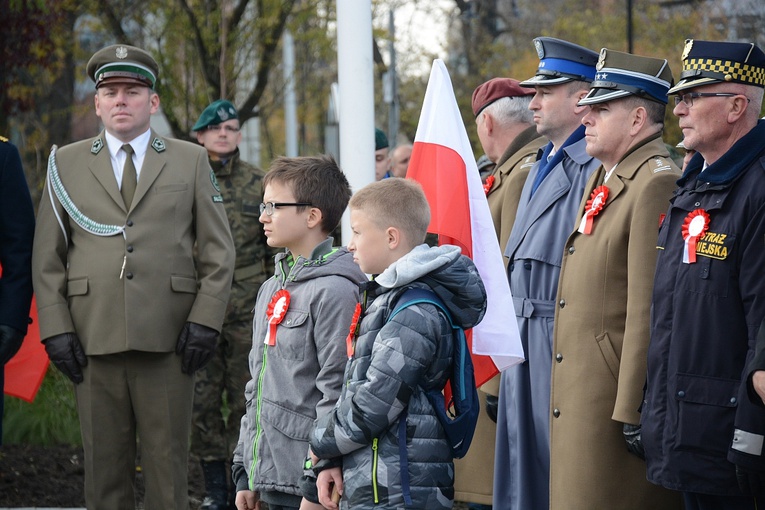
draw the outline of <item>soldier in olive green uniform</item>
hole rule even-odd
[[[242,137],[236,108],[228,100],[217,100],[206,108],[193,128],[198,140],[206,149],[222,195],[236,250],[236,261],[231,294],[216,354],[208,365],[197,374],[194,402],[191,452],[200,459],[205,480],[206,498],[200,508],[206,510],[224,510],[234,503],[228,501],[228,470],[225,462],[230,459],[238,438],[240,417],[244,414],[245,404],[243,397],[245,384],[249,379],[248,355],[252,345],[252,323],[251,311],[261,284],[273,273],[273,251],[268,247],[258,216],[263,194],[262,183],[263,171],[241,160],[238,147]],[[228,416],[223,418],[224,396],[227,404]]]

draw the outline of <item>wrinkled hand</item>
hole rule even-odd
[[[645,460],[645,454],[642,442],[641,430],[641,426],[624,423],[623,426],[623,433],[627,448],[628,451],[642,459]]]
[[[765,471],[760,471],[742,466],[736,465],[735,467],[738,484],[741,490],[746,494],[758,495],[765,493]]]
[[[47,353],[52,363],[75,384],[81,383],[83,380],[82,367],[87,366],[87,360],[78,337],[75,333],[64,333],[44,340],[44,345]]]
[[[183,327],[178,339],[176,347],[176,354],[182,355],[182,372],[186,374],[192,374],[206,365],[212,357],[215,351],[218,332],[215,330],[205,326],[191,322],[187,322]]]
[[[487,394],[486,397],[486,413],[495,424],[497,422],[498,406],[498,396]]]
[[[21,346],[25,335],[20,331],[10,326],[4,325],[0,325],[0,367],[6,364],[18,351]]]

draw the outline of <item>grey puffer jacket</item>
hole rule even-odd
[[[482,319],[486,305],[485,289],[473,262],[453,246],[430,247],[421,245],[393,264],[365,288],[367,300],[375,297],[362,318],[354,352],[345,370],[346,383],[337,404],[331,413],[318,419],[311,438],[311,449],[320,458],[342,457],[344,491],[340,508],[420,508],[435,509],[452,508],[454,471],[450,447],[424,391],[443,387],[449,375],[453,348],[453,335],[449,324],[432,304],[412,305],[387,322],[401,293],[411,287],[429,287],[441,298],[451,313],[455,323],[465,328],[473,327]],[[399,449],[399,435],[406,436],[405,449]],[[407,466],[402,466],[402,452]]]

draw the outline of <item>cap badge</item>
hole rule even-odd
[[[545,58],[544,57],[544,47],[541,41],[535,39],[534,43],[539,59]]]
[[[682,60],[683,60],[687,59],[691,51],[693,44],[693,39],[687,39],[686,42],[682,56]]]
[[[116,49],[116,57],[120,59],[126,59],[128,55],[128,51],[126,47],[122,46],[118,46]]]
[[[225,108],[221,107],[217,111],[218,116],[222,122],[224,122],[229,119],[228,114],[228,113]]]
[[[603,48],[600,53],[599,59],[596,65],[596,69],[599,71],[604,67],[606,58],[606,52],[607,52],[605,48]]]

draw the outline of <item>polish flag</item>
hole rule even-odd
[[[428,231],[439,235],[439,244],[452,244],[460,247],[463,253],[474,261],[485,286],[487,294],[487,309],[484,319],[473,329],[472,342],[468,334],[475,371],[476,384],[480,386],[504,369],[523,361],[523,352],[505,266],[472,149],[458,107],[448,72],[443,62],[437,58],[433,64],[425,95],[407,175],[422,185],[431,209],[431,221]]]

